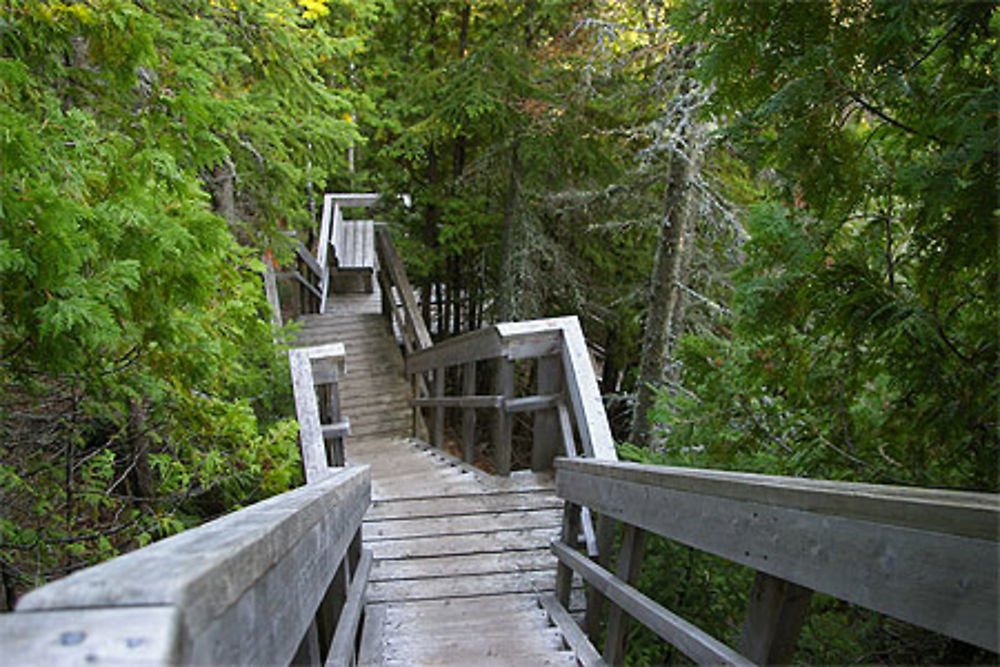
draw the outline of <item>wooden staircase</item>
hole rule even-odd
[[[342,415],[350,420],[351,434],[344,443],[347,463],[371,465],[373,504],[363,523],[364,542],[375,555],[369,582],[362,659],[389,665],[572,665],[577,661],[539,603],[539,594],[551,594],[555,587],[555,559],[548,546],[559,535],[562,503],[555,495],[551,476],[520,471],[505,479],[485,474],[412,437],[411,395],[400,351],[379,311],[379,300],[372,294],[334,295],[325,315],[304,316],[298,340],[302,346],[341,342],[346,348],[346,370],[339,382]],[[582,610],[582,595],[574,594],[574,605]]]

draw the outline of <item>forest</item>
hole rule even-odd
[[[273,330],[262,283],[264,252],[293,262],[292,230],[303,240],[316,231],[323,192],[409,193],[413,203],[384,209],[436,340],[496,322],[577,314],[601,364],[601,388],[623,460],[840,480],[997,492],[1000,488],[998,234],[1000,11],[993,2],[914,0],[0,0],[0,612],[33,587],[303,483],[285,351],[296,324]],[[818,595],[795,657],[797,662],[994,663],[997,657]],[[676,545],[652,541],[641,588],[723,638],[739,634],[739,612],[753,574]],[[668,664],[681,659],[639,627],[630,643],[630,664]]]

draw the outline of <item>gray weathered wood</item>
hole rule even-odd
[[[312,255],[301,241],[297,241],[295,248],[297,256],[302,260],[314,275],[317,280],[322,280],[323,272],[323,268]]]
[[[758,571],[751,592],[741,637],[741,652],[757,664],[790,664],[798,636],[807,615],[812,591],[787,581]]]
[[[351,430],[350,419],[344,419],[336,423],[332,424],[321,425],[321,428],[324,438],[342,438],[351,434]]]
[[[576,552],[564,543],[556,541],[552,544],[553,551],[560,561],[582,576],[588,583],[597,588],[610,600],[693,660],[701,664],[716,664],[749,665],[754,664],[747,659],[687,621],[666,609],[631,586],[622,582],[609,572]]]
[[[383,664],[384,648],[385,641],[386,605],[367,605],[365,609],[365,617],[362,629],[361,645],[358,652],[358,667],[379,667]]]
[[[291,661],[291,665],[296,666],[307,666],[311,667],[319,665],[322,661],[317,623],[314,620],[308,627],[305,635],[302,639],[297,650]]]
[[[540,597],[540,602],[552,621],[560,631],[582,667],[603,667],[607,664],[600,655],[566,609],[561,605],[554,595],[544,595]]]
[[[498,409],[502,408],[504,404],[504,400],[503,396],[497,395],[471,395],[467,396],[433,397],[412,399],[411,403],[418,407],[466,408],[477,409]]]
[[[604,569],[609,569],[611,564],[611,552],[613,548],[615,533],[615,522],[604,514],[598,516],[596,528],[597,555],[596,560]],[[594,642],[599,641],[600,625],[605,600],[602,594],[591,586],[587,592],[587,603],[584,618],[583,627]],[[588,548],[588,555],[594,560],[594,555],[590,553]],[[590,513],[592,519],[594,513]]]
[[[644,532],[629,523],[623,527],[622,544],[616,567],[616,578],[630,585],[634,585],[639,573],[642,557]],[[624,663],[625,653],[625,639],[628,623],[628,618],[620,607],[613,605],[609,611],[605,641],[604,658],[610,665],[620,665]]]
[[[463,460],[467,463],[473,463],[475,459],[476,411],[471,407],[464,407],[462,413],[462,436]],[[463,365],[462,374],[463,395],[466,399],[476,393],[476,361],[470,361]]]
[[[272,324],[279,328],[283,326],[280,301],[277,284],[275,269],[272,259],[273,255],[269,251],[261,258],[265,268],[264,273],[265,295],[271,312],[270,317]]]
[[[562,398],[560,394],[550,393],[542,395],[527,396],[509,399],[504,401],[503,407],[506,412],[510,413],[531,412],[555,409]]]
[[[0,662],[6,665],[80,665],[87,664],[110,665],[175,665],[181,660],[183,630],[179,610],[172,606],[120,606],[106,609],[39,611],[28,613],[11,613],[0,615]]]
[[[998,556],[997,529],[1000,506],[996,495],[830,482],[792,478],[569,459],[557,459],[557,488],[560,496],[645,529],[788,581],[992,650],[997,650]]]
[[[380,195],[377,193],[327,193],[324,197],[324,202],[328,200],[342,207],[369,207],[373,206],[379,201]]]
[[[288,352],[297,419],[299,426],[299,433],[302,462],[307,483],[311,483],[323,477],[326,473],[328,468],[326,452],[320,423],[319,408],[314,387],[312,365],[308,353],[300,349],[293,349]]]
[[[345,604],[337,624],[330,650],[325,663],[326,667],[337,667],[343,665],[349,665],[353,660],[355,647],[365,602],[365,592],[367,588],[369,574],[372,563],[372,553],[366,549],[361,552],[360,559],[353,573]]]
[[[538,471],[551,469],[553,460],[558,454],[560,446],[560,428],[557,410],[562,398],[559,394],[563,389],[562,366],[561,359],[557,356],[539,357],[537,371],[537,391],[540,396],[549,395],[556,395],[556,400],[549,409],[536,412],[533,417],[532,469]]]
[[[439,403],[433,408],[433,415],[431,433],[431,444],[436,447],[442,448],[444,439],[444,406]],[[440,400],[444,397],[446,374],[446,369],[442,367],[437,369],[433,373],[433,398]]]
[[[362,465],[331,472],[325,479],[281,495],[39,588],[20,599],[17,613],[0,618],[0,626],[24,613],[72,609],[81,620],[93,609],[124,607],[171,607],[177,610],[177,637],[171,649],[178,662],[222,664],[288,664],[317,611],[324,592],[360,525],[370,499],[370,469]]]
[[[557,416],[559,424],[559,431],[561,440],[563,447],[563,452],[566,457],[575,457],[578,455],[571,418],[569,410],[564,403],[560,403],[557,407]]]
[[[494,413],[495,419],[493,442],[497,475],[505,476],[510,474],[511,468],[513,418],[503,409],[499,409]],[[514,394],[514,362],[504,359],[499,359],[496,377],[496,393],[502,396],[505,402]]]
[[[563,339],[562,355],[568,393],[573,404],[584,452],[590,458],[616,461],[617,456],[603,404],[603,399],[598,386],[587,346],[578,320],[575,316],[566,318],[557,318],[562,329]]]
[[[416,350],[406,358],[406,372],[410,374],[430,371],[436,368],[499,357],[503,352],[502,341],[495,327],[488,327],[471,332],[442,341],[424,349]]]
[[[564,506],[561,539],[565,542],[570,543],[575,540],[578,532],[580,507],[567,501]],[[563,607],[568,607],[572,576],[572,571],[568,564],[560,561],[557,568],[555,594],[557,599]]]
[[[380,270],[388,274],[390,284],[394,286],[402,302],[405,316],[406,328],[410,330],[413,336],[412,347],[416,351],[431,347],[433,343],[415,300],[413,288],[409,281],[402,263],[397,254],[387,229],[378,229],[375,237],[376,249]]]

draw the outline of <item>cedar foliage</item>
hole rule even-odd
[[[346,59],[359,48],[376,8],[358,3],[190,0],[65,2],[5,2],[0,12],[0,346],[0,558],[6,607],[18,591],[181,529],[186,526],[289,488],[299,477],[294,421],[288,420],[287,376],[266,315],[257,257],[268,244],[284,250],[278,225],[311,228],[303,194],[308,181],[322,182],[358,134],[342,114],[364,99],[342,88]],[[221,201],[217,178],[221,172],[230,179],[229,201]]]

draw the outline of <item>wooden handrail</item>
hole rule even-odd
[[[342,438],[345,432],[349,430],[349,423],[341,420],[338,383],[344,372],[346,355],[344,345],[340,343],[292,349],[288,352],[296,414],[299,425],[299,434],[303,465],[307,483],[311,483],[324,475],[330,465],[344,465]],[[322,385],[327,393],[329,423],[322,424],[316,389]]]
[[[815,590],[996,652],[997,648],[1000,495],[849,483],[583,459],[557,459],[557,492],[576,512],[581,506],[621,522],[633,532],[648,531],[756,570],[758,575],[744,627],[743,653],[754,662],[787,660],[808,605],[808,593]],[[628,583],[639,567],[620,569],[616,576],[570,549],[578,533],[571,527],[553,547],[564,575],[571,568],[605,593],[615,604],[656,631],[695,660],[717,661],[716,647],[701,631],[677,622],[677,616],[659,606],[650,607]],[[612,662],[621,655],[613,645],[621,636],[606,643],[605,658]]]
[[[371,502],[371,475],[367,465],[326,471],[322,479],[39,588],[22,597],[15,613],[0,615],[0,651],[6,664],[290,664],[298,656],[318,653],[317,645],[356,646],[358,619],[343,619],[351,609],[328,608],[338,596],[326,594],[333,583],[347,581],[363,592],[361,537],[361,521]],[[335,624],[321,621],[339,617],[349,637],[321,636]]]
[[[432,346],[433,342],[416,301],[413,288],[407,276],[405,268],[396,251],[388,231],[384,226],[375,230],[375,245],[380,270],[378,278],[382,293],[384,315],[391,318],[397,325],[403,337],[403,341],[407,352],[423,350]],[[401,302],[397,305],[396,294]],[[401,314],[397,308],[403,309]]]
[[[494,325],[440,342],[428,348],[414,351],[407,355],[406,372],[414,376],[430,372],[441,373],[448,367],[462,366],[490,359],[499,359],[509,363],[523,359],[559,357],[562,368],[557,370],[562,376],[568,403],[580,436],[582,456],[604,460],[617,460],[617,454],[582,330],[576,317],[561,317]],[[526,397],[518,398],[500,394],[500,409],[507,411],[551,410],[556,407],[551,398]],[[425,404],[445,406],[442,396],[428,397]],[[493,443],[499,447],[505,443]]]

